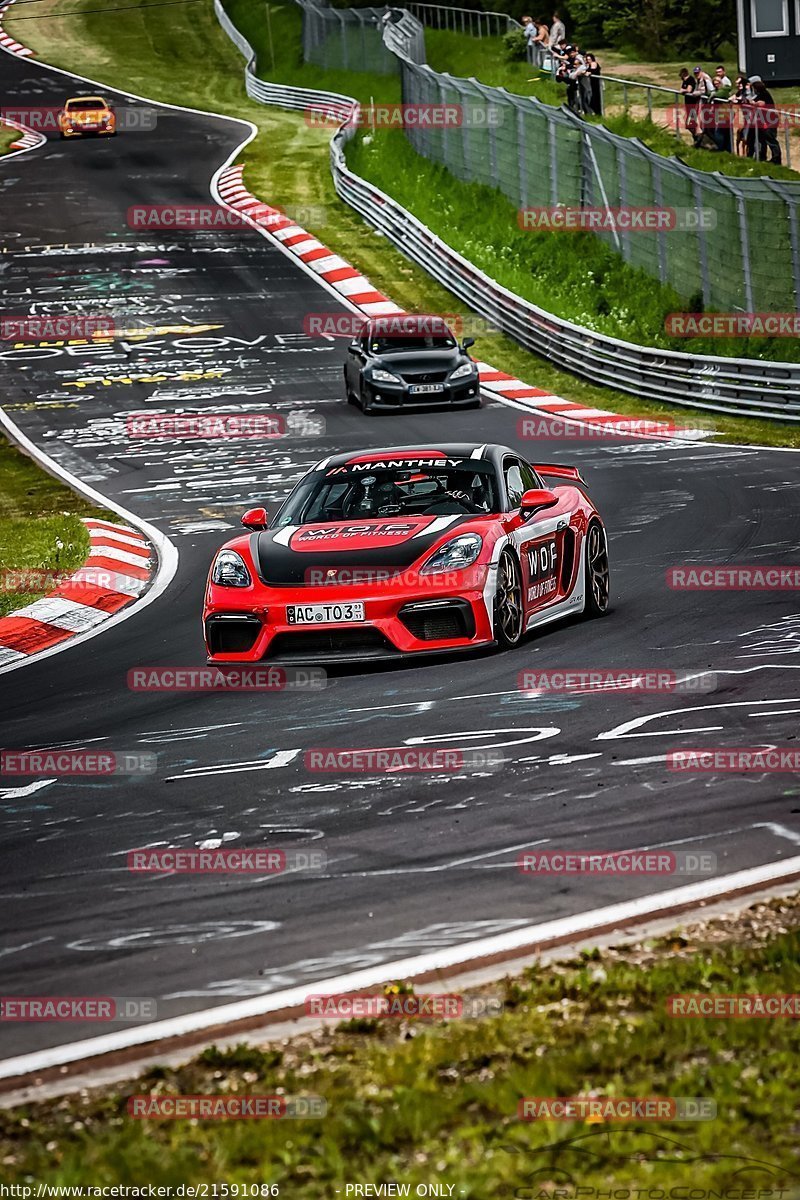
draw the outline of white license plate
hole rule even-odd
[[[365,620],[364,603],[344,603],[340,604],[295,605],[286,606],[287,624],[314,624],[360,622]]]
[[[421,385],[415,385],[410,388],[410,391],[414,394],[421,394],[440,393],[444,391],[444,384],[423,384]]]

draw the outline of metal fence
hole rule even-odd
[[[392,19],[391,10],[382,8],[336,9],[305,2],[303,7],[303,53],[305,61],[327,69],[363,71],[381,75],[397,75],[400,71],[401,58],[384,43],[384,24],[390,24]],[[414,55],[408,54],[409,59],[414,61]]]
[[[502,36],[514,29],[522,29],[520,23],[506,13],[494,12],[485,12],[480,10],[411,2],[404,5],[425,27],[436,29],[442,29],[463,34],[468,34],[479,38]]]
[[[457,128],[408,128],[406,134],[417,153],[444,165],[458,179],[500,189],[517,209],[545,206],[628,206],[674,210],[685,227],[651,233],[594,231],[631,265],[675,288],[682,297],[698,296],[704,307],[722,310],[781,311],[800,309],[800,235],[797,208],[800,198],[800,183],[738,178],[693,170],[676,159],[657,155],[637,139],[618,136],[599,125],[587,124],[575,114],[469,80],[461,80],[404,61],[402,72],[403,99],[406,103],[459,105],[482,118],[466,120]]]
[[[459,179],[500,189],[516,208],[608,206],[675,210],[678,228],[653,232],[592,231],[632,266],[667,284],[698,307],[722,310],[781,311],[800,309],[800,233],[797,209],[800,202],[800,183],[740,178],[696,170],[653,152],[637,139],[621,137],[570,112],[470,80],[457,79],[425,67],[422,27],[413,15],[390,9],[329,9],[312,0],[302,0],[305,58],[321,66],[401,74],[403,102],[413,104],[460,105],[465,115],[461,127],[409,127],[406,134],[417,153],[444,166]],[[398,32],[405,26],[415,34],[403,43]],[[436,12],[439,6],[416,7]]]
[[[357,121],[347,119],[331,141],[331,169],[337,193],[392,243],[469,306],[528,349],[575,374],[643,398],[728,414],[757,416],[793,422],[800,421],[800,364],[695,355],[643,347],[588,330],[547,312],[509,291],[479,270],[390,197],[351,171],[345,160],[345,144],[356,133]],[[260,102],[297,109],[339,102],[343,116],[357,105],[351,97],[272,84],[253,76],[253,51],[225,15],[220,0],[214,0],[218,19],[248,60],[246,79],[247,94]],[[558,147],[557,138],[553,137],[549,148]]]

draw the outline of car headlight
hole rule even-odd
[[[451,539],[438,549],[428,560],[421,569],[420,574],[436,573],[458,570],[469,566],[474,563],[481,551],[483,540],[480,535],[473,533],[465,533]]]
[[[402,381],[398,376],[388,371],[378,368],[374,368],[371,372],[371,378],[377,382],[390,383],[401,383]]]
[[[475,367],[472,362],[467,362],[458,367],[451,375],[449,379],[454,380],[466,377],[474,373]]]
[[[223,550],[218,554],[213,566],[211,578],[213,583],[221,586],[232,587],[245,587],[250,585],[252,581],[245,562],[237,552],[230,550]]]

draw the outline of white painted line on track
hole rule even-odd
[[[800,875],[800,856],[743,870],[715,879],[705,879],[663,892],[488,937],[323,980],[311,981],[304,985],[203,1010],[0,1061],[0,1079],[14,1079],[103,1056],[218,1029],[288,1010],[302,1011],[307,994],[328,995],[359,991],[398,979],[410,979],[467,969],[485,960],[507,960],[545,946],[669,914],[670,910],[684,910],[735,894],[756,890]]]

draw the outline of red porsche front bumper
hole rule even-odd
[[[438,584],[435,576],[422,577],[401,585],[331,587],[326,585],[291,589],[256,587],[237,589],[208,584],[203,622],[209,663],[252,663],[265,660],[309,663],[395,658],[416,654],[447,653],[495,644],[484,595],[488,567],[473,568],[461,572],[463,587],[452,573],[446,585]],[[300,625],[288,619],[287,607],[363,604],[364,620],[323,621]]]

